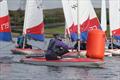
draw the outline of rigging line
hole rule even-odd
[[[119,8],[118,10],[119,14],[119,27],[120,25],[120,0],[119,0],[119,4],[118,2]]]

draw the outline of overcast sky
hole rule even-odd
[[[26,0],[8,0],[8,4],[9,10],[15,10],[20,9],[18,8],[24,9]],[[61,8],[62,6],[61,0],[43,0],[43,8],[46,9],[57,8]],[[91,0],[93,4],[94,7],[100,8],[101,6],[101,0]],[[108,0],[106,0],[107,2],[108,4]]]

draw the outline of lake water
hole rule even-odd
[[[87,68],[81,67],[83,68],[75,67],[57,67],[41,66],[31,65],[19,63],[11,63],[1,64],[0,62],[0,80],[120,80],[120,58],[119,56],[117,57],[109,57],[105,58],[105,63],[104,68]],[[13,60],[17,62],[19,61],[21,57],[24,57],[21,55],[13,55],[10,51],[10,49],[14,48],[15,44],[11,43],[0,42],[0,57],[6,56],[11,57],[13,57]],[[45,50],[48,43],[47,41],[44,43],[31,41],[30,43],[31,43],[35,46],[39,47]],[[42,45],[47,44],[44,46]]]

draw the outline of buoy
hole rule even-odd
[[[87,44],[86,49],[87,47],[87,52],[86,56],[90,58],[99,59],[103,59],[104,58],[105,44],[105,33],[103,31],[96,29],[92,30],[88,32]]]

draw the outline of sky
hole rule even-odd
[[[16,10],[22,8],[20,9],[24,9],[26,0],[8,0],[8,6],[9,10]],[[43,0],[43,8],[46,9],[58,8],[62,8],[62,5],[61,0]],[[101,0],[91,0],[94,7],[99,8],[101,7]],[[106,0],[107,2],[108,4],[108,0]]]

